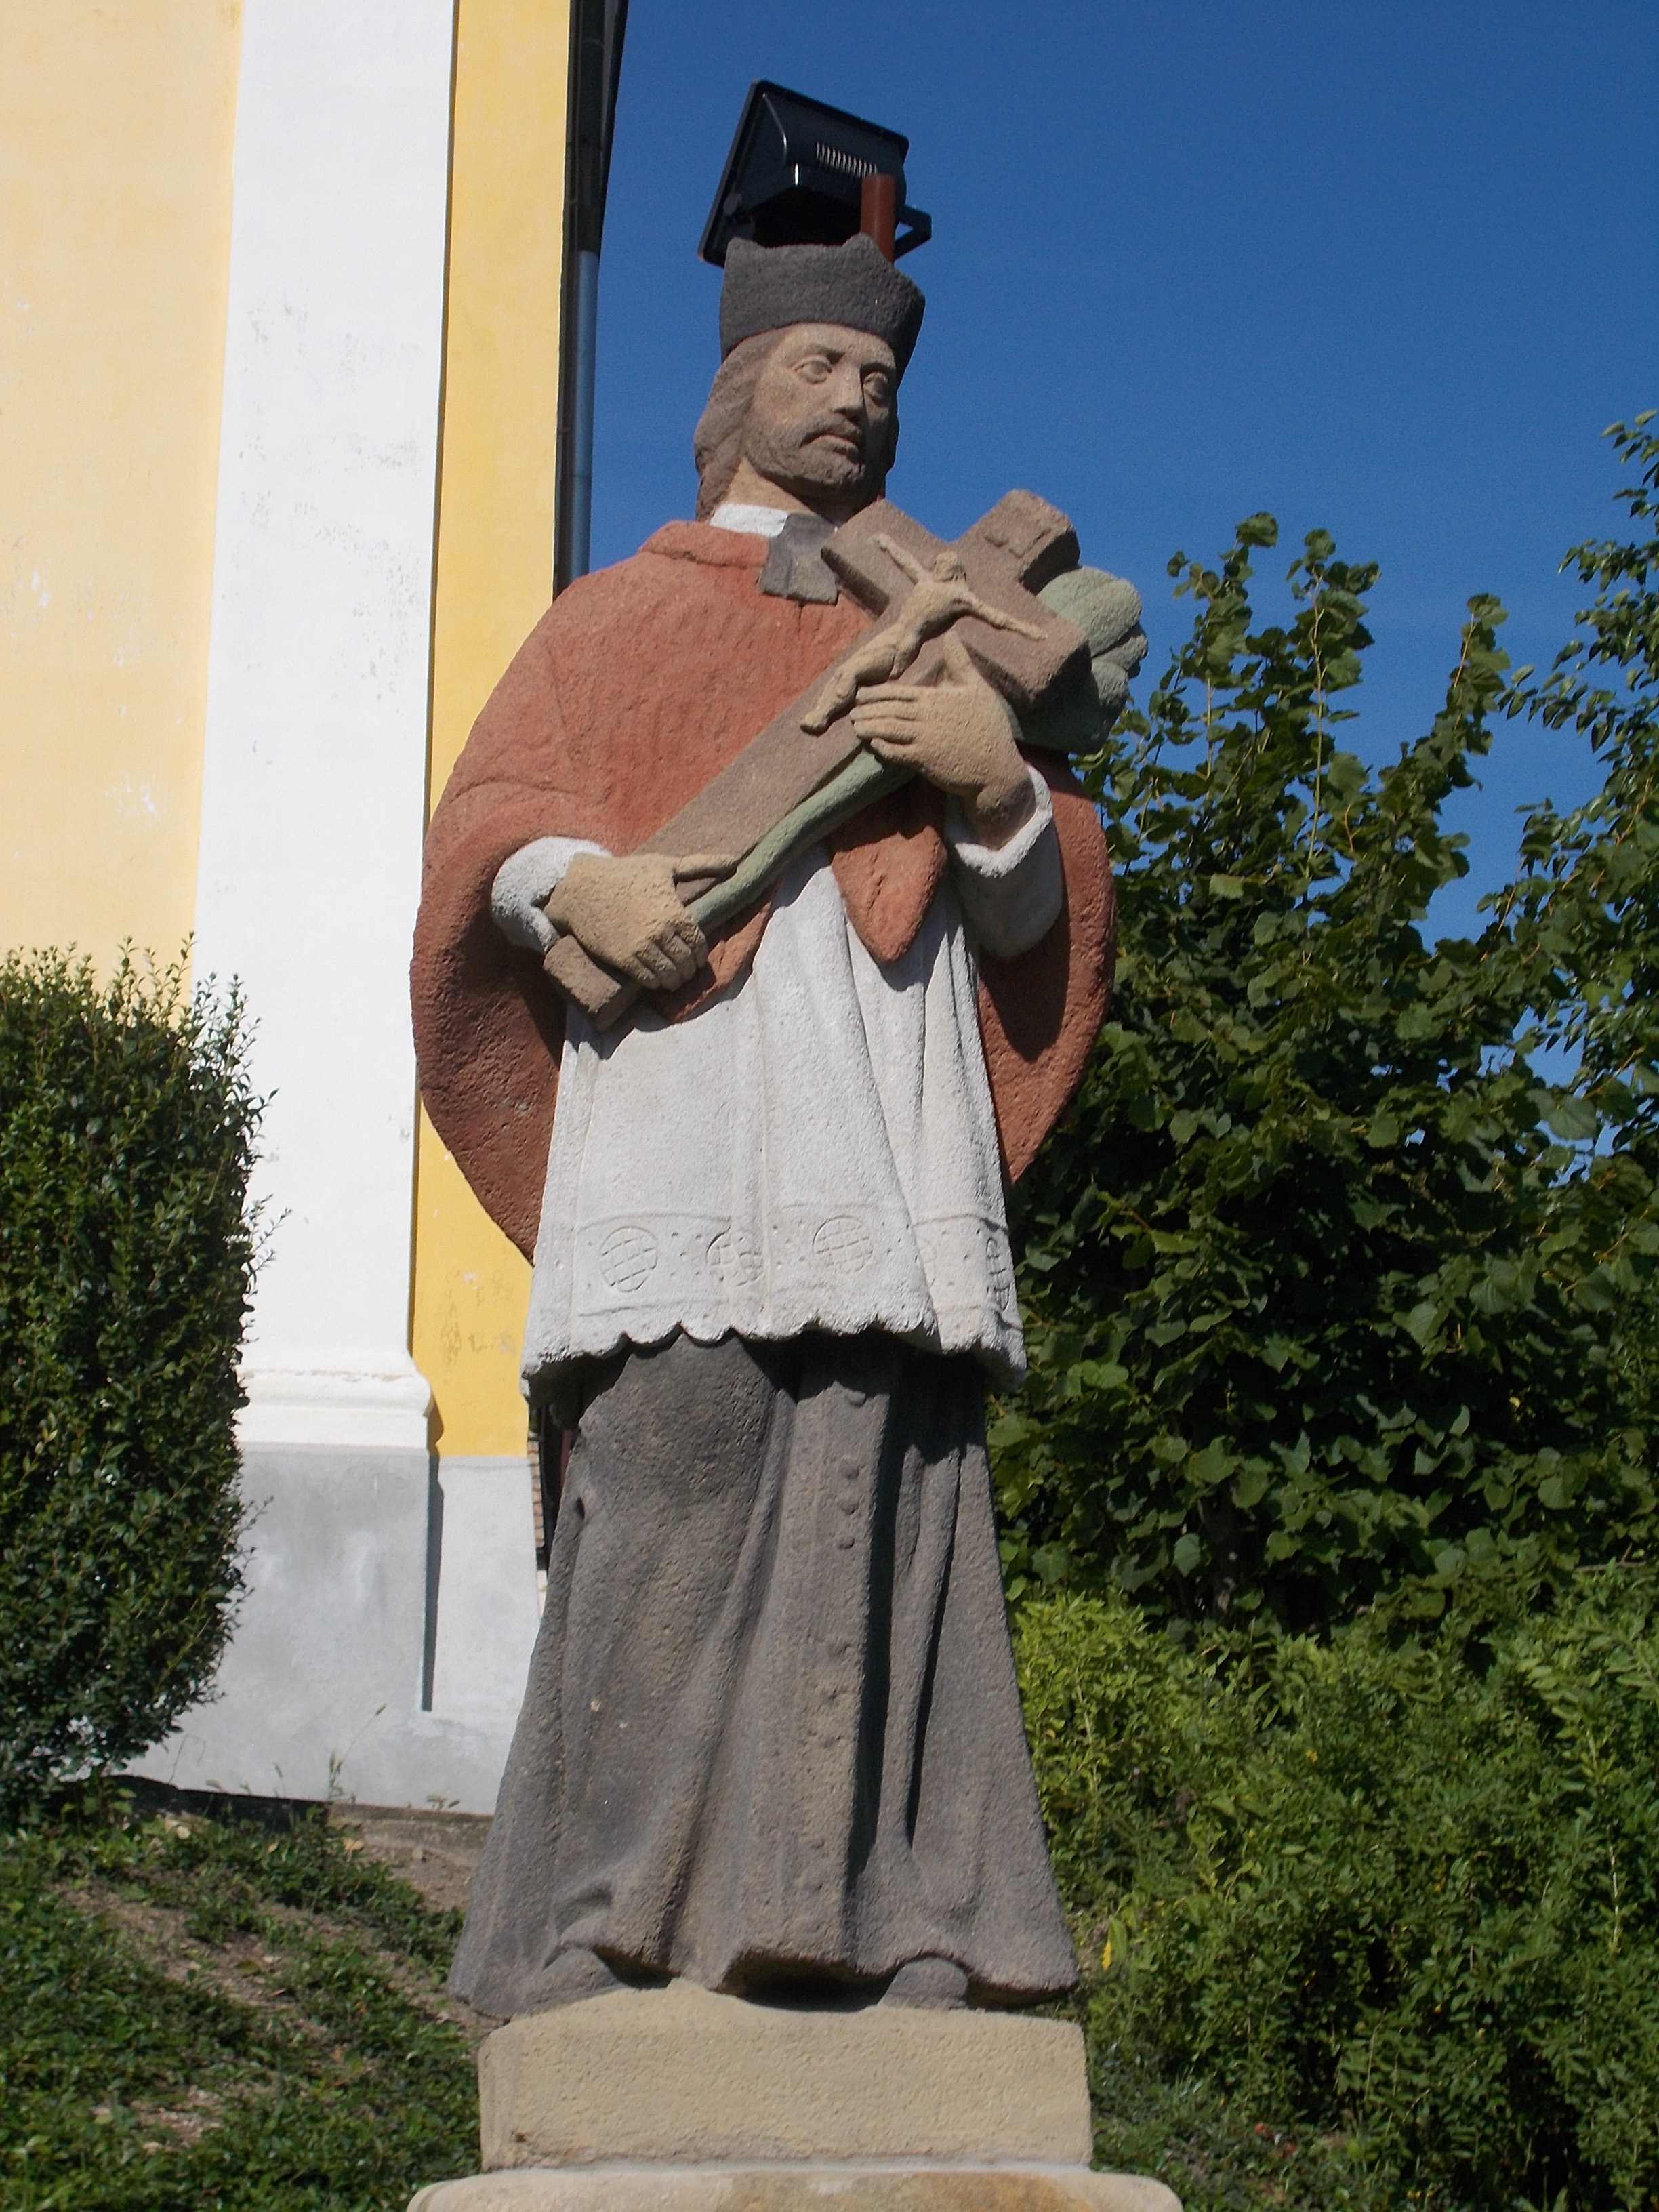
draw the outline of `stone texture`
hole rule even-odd
[[[1181,2212],[1179,2200],[1163,2185],[1149,2179],[1060,2166],[959,2167],[808,2166],[637,2166],[578,2169],[520,2169],[433,2185],[416,2194],[409,2212]]]
[[[727,250],[720,309],[720,342],[723,359],[746,338],[799,324],[821,323],[857,330],[881,338],[891,347],[900,377],[911,358],[924,315],[925,297],[914,282],[891,266],[873,240],[859,234],[836,246],[806,243],[766,248],[749,240],[733,240]]]
[[[677,1981],[664,1990],[614,1994],[514,2021],[488,2039],[480,2053],[482,2155],[485,2168],[633,2160],[739,2163],[757,2160],[878,2160],[1087,2164],[1092,2140],[1081,2032],[1070,2023],[982,2010],[930,2011],[876,2006],[838,2013],[749,2003]]]

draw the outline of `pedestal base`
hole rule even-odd
[[[827,2163],[737,2166],[636,2164],[570,2168],[522,2168],[431,2185],[413,2198],[409,2212],[1181,2212],[1179,2200],[1160,2183],[1142,2177],[1097,2173],[1078,2166],[1038,2166],[984,2167],[857,2166]]]
[[[909,2009],[868,2004],[842,2011],[750,2002],[678,1980],[659,1990],[618,1992],[516,2020],[488,2038],[479,2054],[482,2165],[487,2169],[640,2161],[744,2166],[766,2160],[1086,2165],[1093,2145],[1082,2033],[1069,2022],[987,2011]]]
[[[1181,2212],[1176,2198],[1156,2181],[1089,2172],[1092,2134],[1081,2032],[1070,2022],[986,2011],[909,2009],[866,2003],[839,2010],[747,2002],[678,1980],[659,1990],[622,1991],[514,2021],[487,2039],[479,2053],[482,2175],[431,2185],[415,2198],[410,2212]]]

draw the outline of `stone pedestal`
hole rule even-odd
[[[1069,2023],[993,2013],[860,2007],[840,2012],[757,2004],[708,1993],[680,1981],[662,1990],[617,1993],[514,2021],[489,2038],[480,2052],[482,2174],[422,2190],[409,2212],[806,2212],[823,2200],[825,2212],[1180,2212],[1176,2198],[1156,2181],[1088,2171],[1092,2139],[1081,2033]]]
[[[523,2168],[434,2185],[416,2194],[409,2212],[1181,2212],[1179,2202],[1161,2183],[1139,2177],[1092,2172],[1083,2167],[1024,2166],[977,2167],[841,2165],[827,2162],[806,2166],[781,2163],[750,2166],[645,2165],[574,2169]]]

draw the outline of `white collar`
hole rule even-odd
[[[789,518],[787,511],[763,505],[723,501],[708,518],[712,526],[739,533],[759,535],[774,539],[781,533]]]

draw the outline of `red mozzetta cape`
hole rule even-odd
[[[532,1253],[538,1226],[562,1040],[562,1001],[532,955],[509,946],[490,921],[490,886],[503,860],[526,842],[550,835],[586,838],[621,853],[652,836],[867,626],[868,617],[847,599],[828,606],[762,594],[757,586],[767,541],[697,524],[669,524],[632,559],[572,584],[537,625],[481,713],[429,826],[411,973],[415,1038],[423,1098],[433,1121],[486,1210],[524,1254]],[[1011,1180],[1022,1173],[1073,1091],[1103,1015],[1110,984],[1115,916],[1110,868],[1096,812],[1056,757],[1036,757],[1052,789],[1066,880],[1066,910],[1042,943],[1017,959],[981,958],[980,1018],[1005,1165]],[[915,937],[946,866],[940,795],[918,782],[880,802],[830,839],[834,870],[854,927],[878,962],[897,958]],[[744,972],[770,911],[768,902],[716,936],[708,968],[662,1007],[683,1019]]]

